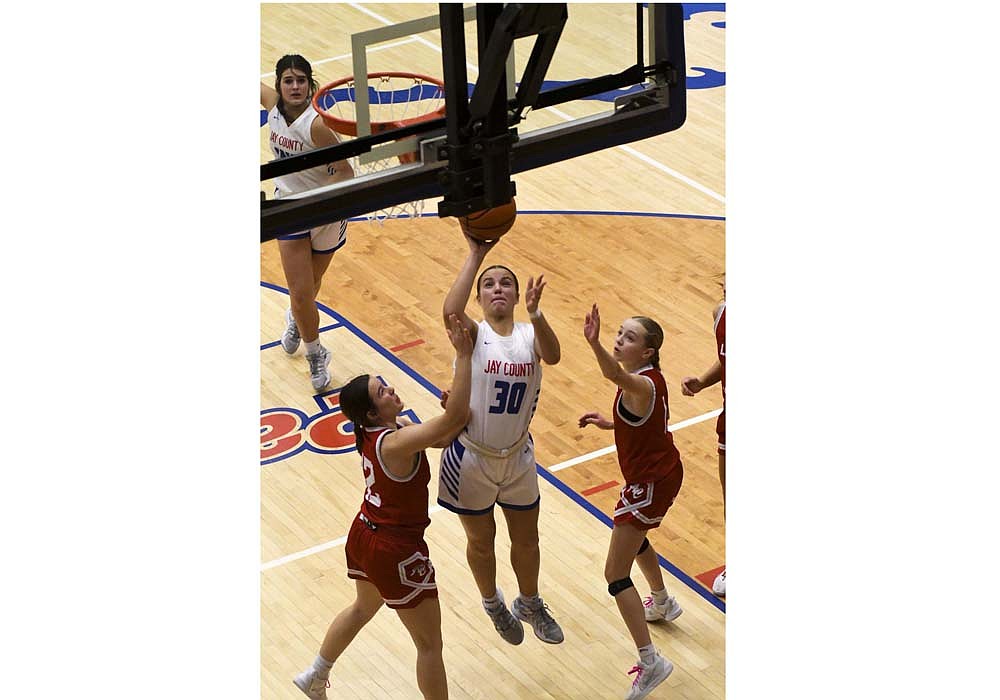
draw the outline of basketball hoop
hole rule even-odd
[[[371,132],[374,134],[445,116],[444,85],[441,80],[420,74],[405,72],[375,72],[367,75],[367,91]],[[342,136],[357,137],[356,85],[353,76],[347,76],[323,86],[314,95],[312,103],[328,127]],[[401,164],[414,163],[418,157],[413,153],[404,153],[397,156],[377,158],[365,163],[360,156],[349,158],[356,175],[363,175],[383,171]],[[425,204],[421,200],[405,203],[370,213],[366,217],[381,223],[387,218],[419,217]],[[415,141],[417,137],[411,136],[399,141]]]

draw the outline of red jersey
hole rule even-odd
[[[725,374],[725,318],[726,304],[724,299],[719,314],[715,321],[715,334],[717,342],[717,346],[718,358],[721,365],[721,383],[724,401],[725,403],[725,389],[726,385]]]
[[[653,382],[652,405],[646,416],[633,416],[621,405],[622,389],[618,389],[613,406],[613,416],[615,440],[621,470],[627,484],[635,484],[660,481],[680,464],[680,457],[668,427],[669,410],[667,403],[667,388],[662,373],[648,364],[636,373],[647,378]]]
[[[365,429],[362,446],[362,463],[366,487],[364,499],[360,509],[363,516],[376,527],[379,534],[408,538],[421,538],[430,521],[428,513],[428,485],[430,477],[430,468],[425,452],[421,451],[416,459],[416,463],[408,476],[403,478],[396,477],[384,466],[380,458],[381,440],[395,429],[381,427]]]

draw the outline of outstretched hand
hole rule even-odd
[[[468,243],[470,249],[470,253],[477,256],[481,259],[485,258],[486,254],[499,242],[500,238],[489,241],[485,241],[471,236],[465,224],[461,223],[462,232]]]
[[[595,302],[591,311],[586,314],[584,325],[584,335],[586,340],[592,344],[597,343],[599,339],[600,329],[600,318],[598,306]]]
[[[693,396],[699,392],[704,388],[701,384],[699,377],[684,377],[681,383],[682,394],[688,396]]]
[[[597,412],[588,412],[578,419],[579,428],[584,428],[588,425],[594,425],[601,429],[608,430],[613,429],[613,422],[607,419]]]
[[[540,274],[537,281],[533,277],[529,277],[525,294],[525,300],[526,310],[530,313],[534,313],[537,309],[543,290],[547,283],[544,280],[544,274]]]
[[[459,357],[471,356],[473,347],[471,336],[468,329],[462,324],[457,315],[451,314],[449,317],[449,328],[446,329],[448,334],[449,339]]]

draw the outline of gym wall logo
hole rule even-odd
[[[305,450],[321,454],[342,454],[355,451],[354,425],[343,413],[339,403],[342,386],[314,397],[320,410],[311,416],[295,408],[281,407],[262,410],[260,418],[260,445],[261,465],[266,466],[292,457]],[[415,423],[421,422],[412,410],[408,409],[400,413]]]

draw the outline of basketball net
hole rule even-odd
[[[375,134],[443,116],[445,107],[443,83],[435,78],[404,72],[369,73],[367,87],[371,133]],[[357,137],[356,86],[353,77],[347,77],[324,86],[314,96],[313,105],[329,127],[343,137]],[[348,159],[357,177],[385,171],[403,164],[416,162],[418,155],[414,153],[404,153],[397,156],[379,157],[369,153],[363,156],[355,156]],[[364,215],[369,221],[381,224],[387,219],[420,217],[424,208],[424,200],[396,204]]]

